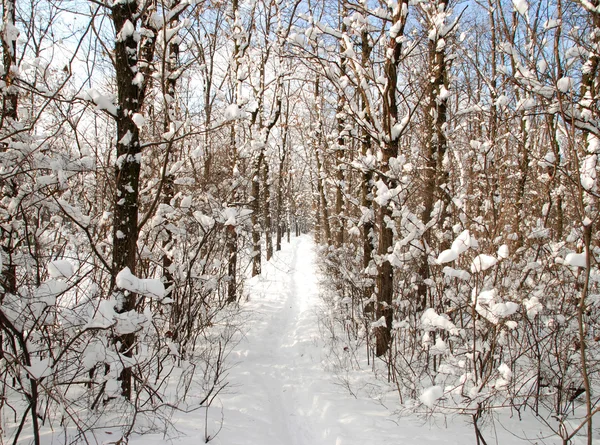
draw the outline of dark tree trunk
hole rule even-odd
[[[365,212],[369,213],[368,217],[363,216],[362,236],[363,256],[362,266],[364,271],[368,269],[371,261],[374,248],[373,241],[373,232],[375,228],[373,218],[374,207],[373,198],[373,173],[369,166],[363,173],[361,187],[361,204]],[[370,60],[371,50],[368,31],[366,29],[361,33],[362,53],[362,60],[363,66],[367,66]],[[363,156],[372,155],[371,150],[371,140],[367,130],[363,129],[361,145],[361,152]],[[374,285],[366,285],[364,291],[364,298],[368,300],[372,296],[374,289]],[[370,118],[366,104],[366,95],[362,95],[362,100],[364,104],[363,111],[365,114],[365,119],[370,123]]]
[[[113,231],[112,287],[117,293],[117,312],[122,313],[135,310],[138,295],[115,290],[116,275],[127,266],[132,273],[136,274],[136,251],[138,236],[138,206],[141,153],[139,130],[132,119],[133,114],[139,112],[143,100],[141,87],[133,81],[138,68],[138,48],[133,33],[116,39],[114,52],[118,103],[117,114],[115,118],[117,126],[117,160],[115,168],[114,222]],[[128,21],[136,28],[138,21],[138,5],[136,1],[128,3],[117,3],[112,8],[112,18],[118,34]],[[136,338],[134,333],[120,335],[114,340],[120,343],[120,353],[127,357],[132,357]],[[120,376],[123,397],[130,399],[132,391],[132,375],[131,368],[125,366]]]
[[[448,87],[447,70],[447,63],[445,55],[445,49],[438,48],[438,39],[429,39],[428,44],[428,76],[430,80],[427,86],[427,106],[425,112],[426,131],[425,164],[425,173],[423,193],[423,203],[424,207],[421,218],[426,225],[431,218],[434,206],[437,200],[441,200],[443,209],[438,217],[437,226],[442,231],[446,215],[445,210],[449,203],[448,194],[443,191],[441,186],[448,183],[447,178],[447,173],[444,168],[443,161],[447,146],[447,140],[444,128],[447,121],[447,98],[441,94],[443,88]],[[428,288],[425,284],[425,280],[429,278],[430,273],[428,260],[429,252],[424,250],[419,267],[420,281],[418,285],[417,309],[421,311],[427,307]],[[423,235],[427,246],[431,246],[433,241],[430,230]],[[441,3],[441,7],[445,8],[446,4]],[[430,23],[430,27],[434,27],[435,23]],[[441,246],[441,250],[447,246]]]
[[[285,175],[284,171],[285,171],[286,160],[288,151],[288,125],[289,105],[287,105],[286,114],[286,121],[284,127],[284,132],[281,146],[281,150],[279,160],[279,171],[276,204],[276,213],[277,211],[276,220],[277,227],[276,240],[276,251],[281,251],[281,243],[284,229],[282,221],[283,213],[283,201],[285,180],[284,179]]]
[[[396,37],[389,40],[388,47],[388,55],[384,67],[384,72],[387,82],[383,100],[383,114],[384,131],[388,137],[388,142],[381,147],[382,157],[380,167],[381,179],[389,190],[396,188],[396,181],[392,176],[389,164],[390,158],[397,158],[399,154],[399,140],[392,137],[392,127],[398,120],[398,107],[396,99],[398,77],[397,72],[402,52],[402,41],[399,37],[403,35],[407,14],[403,15],[403,11],[408,11],[408,0],[403,0],[392,21],[401,23]],[[393,246],[393,230],[388,227],[388,223],[393,223],[392,210],[389,205],[383,205],[379,207],[377,222],[379,230],[379,238],[378,253],[380,260],[378,267],[376,316],[377,320],[384,318],[386,326],[381,326],[375,329],[376,341],[376,356],[382,356],[387,352],[390,346],[393,317],[394,277],[394,272],[388,256]]]
[[[2,114],[0,118],[0,129],[4,135],[11,130],[13,124],[18,118],[17,110],[18,100],[18,93],[14,84],[14,74],[16,70],[16,40],[12,39],[10,31],[15,28],[15,11],[16,5],[15,0],[3,0],[3,25],[2,38],[3,60],[3,73],[1,78],[5,85],[2,89]],[[0,276],[3,292],[0,296],[0,303],[4,300],[4,293],[16,294],[17,288],[17,273],[16,266],[13,261],[13,232],[2,225],[0,231],[5,270]],[[3,180],[0,184],[0,190],[15,197],[18,193],[18,187],[16,182],[6,183]],[[0,146],[0,152],[5,151],[8,145],[3,142]]]
[[[254,164],[251,193],[252,200],[251,207],[253,212],[251,217],[252,229],[252,243],[253,249],[252,254],[253,258],[252,265],[252,276],[256,276],[261,274],[261,232],[262,232],[260,224],[260,205],[261,201],[260,196],[260,184],[261,168],[264,158],[264,149],[262,148]]]
[[[2,112],[0,128],[6,128],[6,120],[17,121],[17,116],[18,93],[14,84],[14,75],[16,72],[16,37],[11,35],[15,27],[15,20],[16,0],[3,0],[3,23],[2,40],[4,73],[2,75],[2,79],[4,83],[3,91]]]
[[[166,237],[162,242],[163,252],[162,264],[164,283],[167,291],[166,295],[174,300],[172,315],[172,327],[173,341],[177,341],[179,336],[180,329],[178,327],[185,309],[175,287],[175,280],[171,268],[173,262],[169,250],[172,250],[174,241],[173,232],[168,223],[165,227]],[[172,100],[164,101],[165,112],[164,125],[164,132],[170,131],[171,123],[176,117],[176,102],[175,104],[177,82],[178,78],[176,74],[179,64],[179,42],[178,38],[174,38],[169,44],[169,48],[168,61],[165,61],[168,67],[168,74],[165,79],[163,87],[164,91]],[[162,202],[167,205],[171,205],[171,202],[175,196],[175,190],[174,175],[169,172],[169,165],[177,161],[177,155],[171,142],[166,147],[166,161],[163,167],[165,171]],[[178,24],[179,18],[179,14],[175,14],[170,21],[169,25],[173,30]]]
[[[263,216],[265,227],[265,234],[266,244],[265,248],[266,254],[266,260],[269,261],[273,255],[272,228],[270,199],[270,193],[269,170],[268,162],[265,160],[263,168]]]

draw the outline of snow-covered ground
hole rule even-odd
[[[333,375],[325,370],[322,358],[323,339],[317,323],[320,304],[318,284],[319,278],[315,270],[313,243],[309,235],[296,238],[269,264],[265,266],[262,277],[251,280],[247,289],[249,297],[248,309],[256,313],[247,334],[231,357],[238,364],[230,374],[232,393],[221,398],[225,417],[223,428],[214,442],[221,445],[255,444],[268,445],[339,445],[384,443],[384,439],[399,438],[403,436],[397,426],[391,421],[388,410],[371,400],[356,400],[335,382]]]
[[[217,445],[379,445],[398,444],[411,445],[476,443],[472,428],[463,417],[438,418],[428,422],[415,417],[399,417],[392,415],[398,403],[393,390],[377,401],[367,395],[367,391],[356,391],[353,396],[340,383],[335,374],[327,369],[324,334],[319,330],[319,313],[321,306],[319,291],[319,277],[316,270],[314,243],[309,235],[294,238],[268,263],[263,265],[263,274],[248,281],[244,292],[248,299],[243,305],[248,316],[238,343],[229,357],[230,368],[227,378],[228,385],[214,401],[206,417],[203,409],[187,414],[176,414],[173,420],[181,434],[176,437],[148,436],[133,438],[132,443],[155,444],[170,442],[183,445],[204,443],[207,434],[211,443]],[[488,443],[537,443],[519,440],[517,436],[535,438],[539,431],[539,423],[527,424],[508,418],[500,425],[487,425]],[[370,369],[352,373],[353,382],[373,380]],[[493,434],[498,435],[498,442],[492,439]]]

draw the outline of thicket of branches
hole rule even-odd
[[[578,433],[591,443],[595,434],[592,419],[598,408],[598,254],[600,246],[597,173],[599,142],[600,6],[596,1],[572,0],[451,2],[262,0],[238,2],[171,0],[91,1],[3,0],[0,138],[0,372],[2,427],[8,442],[31,433],[36,444],[50,428],[70,441],[85,441],[102,427],[119,426],[123,436],[168,424],[170,410],[192,406],[182,395],[194,394],[195,406],[206,407],[221,388],[228,347],[235,332],[235,305],[242,299],[244,276],[261,274],[261,266],[291,233],[311,229],[324,250],[337,336],[354,352],[365,348],[377,374],[393,382],[406,411],[455,413],[470,416],[478,442],[486,442],[479,425],[499,408],[533,414],[567,444]]]
[[[532,413],[566,444],[579,434],[590,444],[597,435],[591,419],[598,410],[598,255],[600,243],[597,173],[599,124],[598,96],[600,16],[595,2],[553,0],[532,2],[522,1],[447,2],[435,1],[414,2],[339,1],[332,11],[325,2],[316,4],[295,33],[296,51],[311,69],[314,91],[310,138],[317,185],[314,194],[316,236],[328,253],[324,265],[334,299],[330,302],[337,325],[333,332],[339,354],[366,347],[377,373],[395,384],[402,406],[409,412],[459,414],[471,418],[478,443],[486,443],[479,426],[496,410]]]
[[[37,445],[45,434],[58,435],[65,442],[94,442],[107,427],[119,444],[133,433],[169,430],[173,410],[206,410],[225,385],[226,358],[237,332],[236,307],[243,294],[243,277],[250,262],[260,274],[261,232],[275,233],[275,250],[290,230],[298,230],[308,210],[306,201],[291,199],[305,170],[292,171],[291,136],[293,101],[289,101],[291,64],[281,56],[294,13],[277,2],[238,3],[140,0],[107,2],[5,0],[3,4],[0,139],[0,406],[3,440],[13,443],[30,436]],[[214,432],[206,431],[206,442]]]

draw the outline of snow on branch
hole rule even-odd
[[[122,289],[154,299],[160,300],[164,303],[169,302],[164,300],[166,292],[164,285],[160,279],[140,279],[133,274],[128,267],[126,267],[119,272],[116,278],[116,284],[118,288]]]

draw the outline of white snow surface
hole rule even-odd
[[[235,104],[231,104],[226,107],[224,114],[225,118],[226,121],[240,119],[243,117],[243,114],[239,107]]]
[[[462,253],[466,252],[469,248],[473,247],[477,247],[477,242],[470,234],[469,230],[464,230],[454,241],[450,249],[445,250],[441,252],[436,260],[438,264],[442,264],[456,260]]]
[[[325,343],[329,332],[319,329],[319,317],[324,311],[319,294],[319,276],[316,271],[314,242],[310,236],[303,235],[283,245],[270,262],[263,264],[262,275],[246,282],[242,307],[247,317],[235,347],[229,356],[228,385],[217,397],[209,409],[205,431],[205,409],[175,413],[172,419],[177,430],[176,435],[151,434],[135,435],[129,440],[129,445],[196,445],[205,442],[205,434],[212,436],[208,444],[219,445],[379,445],[395,444],[418,445],[459,445],[476,443],[467,417],[454,416],[428,422],[417,416],[398,417],[394,412],[401,406],[393,386],[380,385],[381,394],[372,394],[375,380],[369,365],[344,374],[353,387],[355,393],[351,395],[328,365]],[[524,444],[531,443],[517,438],[510,431],[525,431],[538,425],[525,425],[510,417],[509,413],[499,431],[499,443]],[[415,402],[423,404],[423,412],[443,401],[444,388],[434,384],[422,390]],[[431,309],[429,314],[439,322],[441,317]],[[504,368],[501,372],[509,376]],[[491,435],[486,428],[484,434]]]
[[[564,261],[564,265],[572,266],[575,267],[586,268],[586,254],[584,253],[574,253],[572,252],[567,254]]]
[[[435,405],[436,401],[443,396],[443,389],[439,386],[436,385],[426,389],[419,397],[422,403],[431,408]]]
[[[438,264],[442,264],[456,260],[458,257],[458,253],[452,249],[448,249],[441,252],[436,260]]]
[[[390,428],[390,413],[375,401],[367,399],[355,399],[338,385],[334,375],[326,369],[323,335],[319,329],[318,317],[321,310],[318,282],[319,278],[315,270],[315,254],[313,240],[307,235],[292,239],[271,262],[263,266],[262,276],[253,278],[246,284],[249,301],[247,307],[251,314],[248,324],[248,331],[230,358],[235,365],[230,374],[231,388],[228,394],[222,395],[211,416],[215,421],[213,428],[217,429],[222,408],[224,416],[223,429],[211,443],[218,445],[362,445],[368,443],[384,443],[403,434]]]
[[[74,268],[72,264],[67,260],[54,260],[49,263],[47,267],[48,273],[51,278],[70,278],[74,273]]]
[[[118,273],[116,279],[116,283],[117,287],[126,290],[152,298],[160,299],[164,298],[166,292],[164,286],[160,279],[141,279],[132,274],[129,268],[126,267]]]
[[[529,6],[526,0],[513,0],[513,5],[515,10],[519,12],[522,16],[526,16],[527,12],[528,12]]]
[[[484,271],[494,266],[498,261],[495,257],[488,255],[484,254],[480,254],[474,258],[472,263],[471,268],[472,273],[476,273],[479,272]]]

